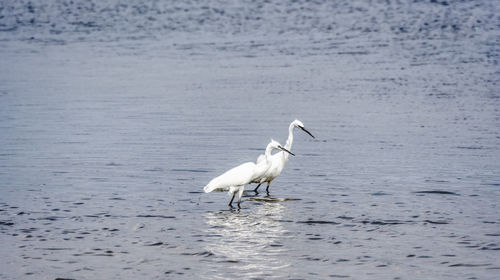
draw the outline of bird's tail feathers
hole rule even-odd
[[[218,178],[215,178],[209,182],[204,188],[204,192],[207,193],[214,191],[223,191],[228,190],[229,187],[224,185],[219,182]]]
[[[211,192],[216,189],[216,186],[208,184],[208,186],[207,184],[204,188],[204,192],[207,193]]]

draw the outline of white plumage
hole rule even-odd
[[[233,195],[229,205],[232,206],[232,203],[237,191],[238,193],[238,207],[240,207],[241,196],[242,196],[245,186],[258,178],[260,178],[265,175],[267,171],[271,166],[271,151],[274,149],[278,149],[291,154],[288,150],[282,147],[277,141],[271,140],[271,142],[267,145],[264,157],[259,163],[247,162],[235,167],[216,177],[209,182],[204,188],[205,193],[208,193],[217,190],[227,191]]]
[[[266,189],[268,193],[270,184],[276,177],[280,175],[289,157],[288,152],[287,154],[281,151],[271,156],[270,161],[270,165],[266,172],[261,176],[254,178],[253,183],[258,183],[258,186],[254,189],[255,193],[262,183],[268,182]],[[289,124],[289,135],[284,148],[290,151],[292,146],[293,140],[293,131],[295,127],[299,128],[308,134],[312,137],[315,138],[308,130],[306,130],[302,122],[298,120],[295,120]],[[266,159],[266,155],[260,155],[257,160],[257,164],[258,164]]]

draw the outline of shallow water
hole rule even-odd
[[[500,156],[498,65],[498,13],[490,2],[415,1],[411,3],[313,2],[292,1],[285,5],[257,1],[240,4],[211,3],[208,11],[196,1],[142,6],[117,4],[113,1],[55,2],[45,7],[42,1],[0,3],[0,147],[0,201],[0,279],[192,278],[215,279],[314,279],[337,278],[366,279],[495,279],[500,268],[500,220],[498,211]],[[241,162],[256,160],[271,137],[284,144],[289,123],[298,117],[317,138],[295,131],[293,153],[280,177],[271,183],[270,194],[246,191],[240,210],[227,207],[230,197],[220,192],[204,194],[202,188],[212,178]]]

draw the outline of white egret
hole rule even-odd
[[[262,183],[268,182],[267,183],[266,191],[269,191],[270,184],[282,171],[289,156],[288,153],[279,152],[271,156],[271,165],[263,176],[258,177],[253,180],[252,183],[258,183],[257,187],[254,189],[255,193]],[[308,134],[313,138],[316,138],[307,130],[306,130],[302,122],[297,119],[290,123],[289,128],[289,135],[284,148],[290,151],[292,146],[293,140],[293,131],[295,127],[300,129]],[[265,155],[260,155],[257,160],[257,164],[258,164],[266,159]]]
[[[216,190],[229,191],[229,194],[232,194],[232,198],[229,204],[231,207],[237,191],[238,193],[238,208],[240,205],[241,197],[243,193],[245,185],[249,184],[257,178],[259,178],[263,176],[271,166],[271,151],[274,149],[278,149],[290,154],[295,155],[280,145],[277,141],[271,140],[271,142],[267,145],[264,157],[259,163],[247,162],[242,164],[227,171],[221,175],[211,180],[204,188],[205,194]]]

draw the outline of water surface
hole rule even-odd
[[[0,203],[0,279],[112,278],[295,279],[495,279],[500,267],[500,222],[498,209],[500,157],[498,65],[498,11],[489,1],[383,3],[358,1],[269,3],[262,1],[234,4],[218,2],[121,3],[111,1],[31,2],[0,3]],[[284,144],[289,123],[298,117],[317,138],[296,130],[292,156],[280,177],[273,181],[270,194],[246,192],[240,210],[227,207],[230,197],[223,193],[204,194],[201,189],[212,178],[240,163],[257,160],[271,137]]]

